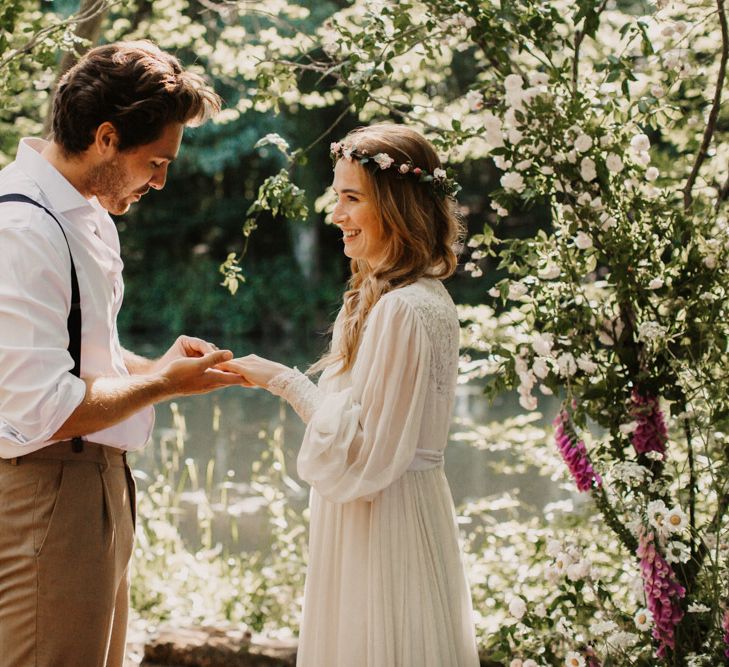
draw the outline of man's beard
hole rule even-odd
[[[84,191],[89,192],[96,196],[102,206],[110,213],[120,215],[128,210],[130,203],[127,199],[133,194],[130,190],[130,179],[120,159],[116,157],[101,163],[90,169],[86,176]]]

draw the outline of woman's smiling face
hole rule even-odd
[[[367,261],[370,266],[376,266],[384,257],[387,245],[381,220],[375,206],[364,169],[358,162],[341,159],[335,164],[333,187],[337,195],[338,200],[333,212],[333,222],[342,229],[345,255],[351,259],[359,259]]]

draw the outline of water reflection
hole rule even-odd
[[[296,414],[278,398],[262,390],[231,387],[209,395],[180,398],[173,402],[177,411],[184,419],[187,435],[184,445],[184,457],[191,459],[202,475],[209,468],[213,487],[225,486],[225,506],[212,506],[214,538],[229,547],[244,550],[264,548],[269,538],[264,509],[265,501],[251,488],[251,468],[268,446],[263,436],[283,423],[284,459],[291,479],[290,500],[294,507],[303,511],[307,504],[308,488],[297,476],[295,461],[298,448],[304,433],[304,426]],[[455,438],[448,445],[445,460],[446,472],[456,505],[467,501],[514,491],[532,512],[541,512],[545,505],[567,497],[559,485],[539,476],[535,470],[506,474],[497,471],[502,464],[511,464],[513,458],[509,450],[483,451],[466,441]],[[464,424],[486,424],[523,414],[515,396],[504,396],[489,404],[478,385],[468,384],[457,387],[452,435],[464,429]],[[160,467],[162,441],[173,442],[176,436],[170,402],[157,405],[157,418],[152,442],[146,449],[130,457],[142,489]],[[194,547],[198,531],[197,522],[207,482],[200,480],[201,491],[183,494],[181,501],[181,531]],[[301,368],[314,359],[320,350],[312,351],[310,346],[277,347],[262,350],[261,354]],[[158,356],[165,350],[165,345],[131,347],[150,357]],[[557,410],[557,401],[545,399],[539,404],[546,420]],[[261,349],[260,345],[239,341],[230,347],[235,350]]]

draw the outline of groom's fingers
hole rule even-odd
[[[186,357],[201,357],[211,352],[217,351],[220,349],[215,345],[202,339],[188,336],[183,336],[181,339],[181,344]]]
[[[219,365],[232,359],[233,353],[228,350],[219,350],[208,353],[196,360],[198,365],[198,367],[201,372]]]

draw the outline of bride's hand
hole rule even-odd
[[[237,374],[244,378],[246,386],[257,386],[266,388],[271,379],[280,373],[290,369],[282,364],[252,354],[244,357],[237,358],[220,364],[216,366],[217,369]]]

